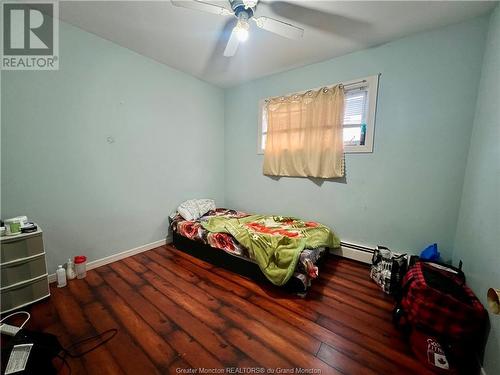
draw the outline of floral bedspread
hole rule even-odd
[[[196,221],[190,221],[184,220],[177,212],[170,220],[170,224],[173,231],[189,239],[201,242],[235,255],[251,260],[248,250],[243,246],[231,235],[227,233],[215,233],[207,231],[200,223],[206,221],[215,216],[223,216],[231,218],[243,218],[251,215],[246,213],[229,209],[221,208],[217,208],[216,210],[212,210]],[[317,262],[326,249],[323,247],[312,249],[304,249],[301,253],[293,278],[295,278],[303,284],[305,290],[310,286],[311,280],[318,277],[318,269],[316,265]]]

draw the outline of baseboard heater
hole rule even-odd
[[[374,251],[374,249],[366,246],[356,244],[342,241],[340,248],[334,249],[331,250],[331,253],[344,257],[365,263],[370,264],[371,262]]]

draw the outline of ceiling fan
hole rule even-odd
[[[302,38],[304,31],[302,28],[271,18],[263,16],[257,17],[254,16],[259,0],[228,0],[231,6],[231,10],[226,8],[209,3],[197,0],[170,0],[174,6],[208,12],[224,16],[235,16],[238,20],[236,25],[233,29],[224,51],[224,56],[229,57],[234,56],[238,48],[240,42],[244,42],[248,39],[250,26],[250,21],[254,21],[257,27],[284,37],[292,39],[298,39]]]

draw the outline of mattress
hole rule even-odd
[[[243,212],[222,208],[218,208],[208,212],[196,221],[189,221],[184,219],[177,213],[170,217],[170,225],[173,232],[186,238],[208,245],[213,248],[220,249],[233,256],[241,258],[250,262],[255,262],[247,249],[239,243],[232,235],[225,233],[213,233],[206,230],[200,223],[214,216],[225,216],[231,218],[242,218],[250,215]],[[318,277],[319,271],[317,265],[320,258],[325,254],[327,249],[323,247],[311,249],[306,248],[301,252],[299,261],[292,277],[303,285],[303,290],[307,290],[310,285],[312,280]]]

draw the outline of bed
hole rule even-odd
[[[318,267],[324,259],[328,253],[328,248],[338,246],[339,240],[329,229],[316,222],[304,222],[296,218],[277,216],[259,216],[224,208],[218,208],[209,211],[196,220],[185,220],[178,212],[169,217],[170,226],[173,236],[173,244],[178,249],[216,265],[261,281],[269,281],[284,288],[296,293],[305,293],[314,279],[318,277],[319,271]],[[292,254],[289,262],[291,269],[287,270],[268,270],[262,265],[270,262],[261,259],[258,249],[254,247],[255,237],[262,242],[262,236],[273,241],[273,246],[281,250],[273,250],[273,259],[279,254]],[[315,239],[310,234],[321,229],[328,234]],[[238,226],[237,230],[233,229],[235,222]]]

